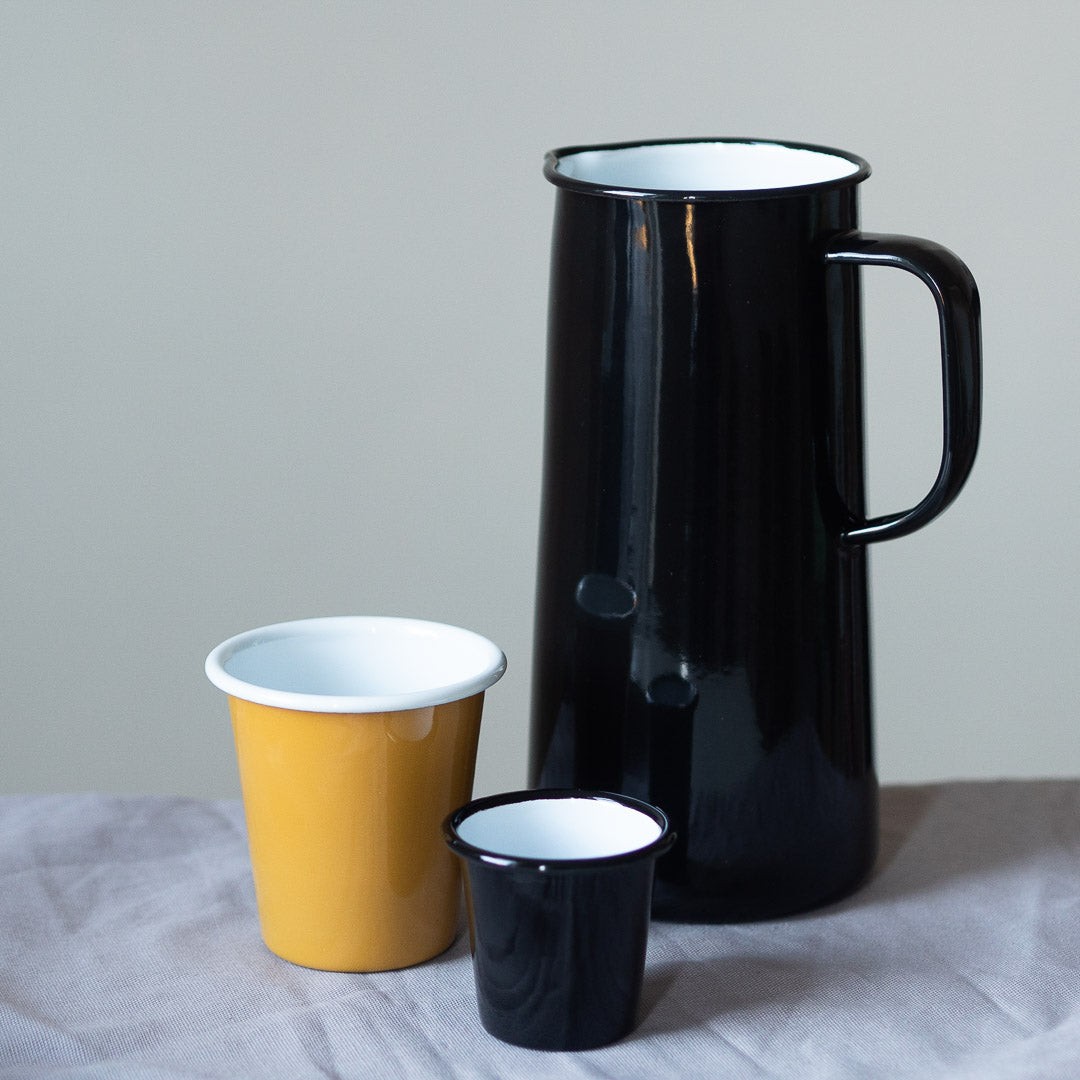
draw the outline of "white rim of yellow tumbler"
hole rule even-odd
[[[279,708],[321,713],[372,713],[416,709],[464,699],[487,689],[503,675],[507,660],[499,648],[478,633],[448,624],[390,616],[330,616],[273,624],[241,633],[222,642],[206,657],[205,670],[210,682],[234,698]]]

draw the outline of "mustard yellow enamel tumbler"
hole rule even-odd
[[[212,651],[205,662],[208,679],[229,696],[261,931],[268,949],[292,963],[323,970],[372,971],[401,968],[427,960],[448,948],[456,934],[459,903],[458,867],[441,839],[441,822],[454,809],[470,800],[484,693],[504,673],[506,660],[500,649],[477,633],[444,624],[389,617],[346,616],[301,620],[264,627],[231,637]]]

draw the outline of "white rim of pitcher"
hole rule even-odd
[[[225,640],[210,652],[205,661],[205,673],[212,684],[230,696],[258,704],[305,712],[357,714],[402,711],[444,704],[470,697],[487,689],[501,678],[506,668],[506,659],[501,649],[480,634],[454,625],[395,616],[326,616],[272,624],[243,632]],[[448,679],[402,692],[359,694],[323,694],[264,685],[239,677],[228,670],[228,662],[239,653],[262,645],[292,639],[322,636],[337,639],[386,629],[398,634],[440,639],[449,648],[456,647],[468,655],[460,678]]]
[[[567,146],[547,151],[544,160],[544,177],[556,186],[581,193],[631,199],[686,202],[705,201],[735,201],[782,197],[856,185],[868,178],[871,173],[871,166],[864,158],[851,152],[829,146],[778,139],[750,137],[723,136],[719,137],[695,137],[661,138]],[[612,184],[576,178],[560,171],[559,164],[563,159],[583,153],[630,150],[652,147],[674,147],[716,144],[768,147],[814,153],[846,161],[853,167],[851,173],[835,178],[789,185],[738,188],[708,187],[684,189]]]

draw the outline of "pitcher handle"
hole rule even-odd
[[[906,236],[855,232],[838,236],[827,245],[825,256],[827,264],[855,264],[899,267],[916,275],[927,285],[935,299],[939,315],[941,342],[943,397],[943,451],[938,475],[928,494],[911,509],[873,518],[844,532],[841,539],[853,543],[867,543],[904,536],[927,524],[951,503],[965,483],[975,459],[979,435],[981,411],[981,359],[979,294],[973,277],[964,263],[948,249],[928,240]]]

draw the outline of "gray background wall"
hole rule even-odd
[[[957,505],[924,532],[872,551],[878,759],[883,779],[1080,774],[1077,648],[1078,275],[1075,118],[1080,11],[1074,3],[717,2],[223,3],[7,1],[0,12],[0,791],[96,790],[226,796],[238,793],[225,701],[202,677],[203,655],[224,636],[270,621],[333,612],[399,613],[462,623],[493,637],[509,654],[509,674],[489,695],[476,785],[480,792],[523,783],[539,484],[548,247],[553,193],[540,176],[541,153],[552,145],[670,135],[756,135],[834,144],[869,158],[875,174],[861,189],[864,227],[929,236],[961,253],[982,287],[986,356],[985,429],[977,470]],[[916,502],[936,471],[940,423],[936,329],[931,299],[912,277],[878,270],[866,274],[871,511],[882,512]]]

